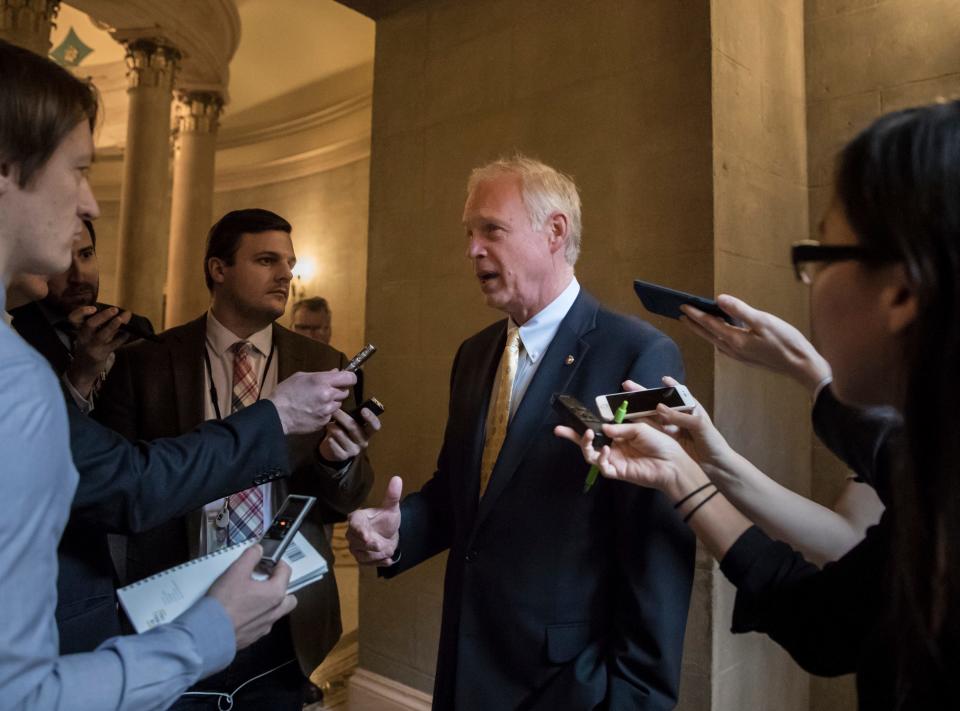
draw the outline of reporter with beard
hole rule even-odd
[[[84,229],[73,245],[71,265],[68,270],[49,279],[47,296],[11,309],[12,325],[24,339],[47,359],[56,374],[60,376],[73,398],[85,412],[92,408],[91,395],[112,367],[114,360],[113,351],[130,338],[120,326],[130,323],[140,332],[153,334],[154,330],[148,319],[99,304],[99,267],[96,250],[96,233],[91,220],[83,220]]]

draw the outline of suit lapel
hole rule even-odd
[[[479,473],[485,435],[485,427],[493,383],[505,343],[508,322],[504,319],[498,330],[493,331],[490,343],[477,347],[478,357],[473,363],[467,360],[457,365],[457,370],[467,374],[466,387],[456,393],[461,402],[451,403],[451,411],[460,408],[466,419],[464,431],[467,436],[460,469],[465,479],[454,489],[460,493],[460,508],[468,520],[476,514],[479,491]]]
[[[294,373],[307,370],[303,350],[297,347],[289,337],[290,332],[273,323],[273,342],[275,349],[275,358],[277,358],[277,382],[279,383]]]
[[[581,337],[595,327],[598,302],[582,290],[577,299],[564,319],[546,352],[511,422],[485,494],[481,501],[474,531],[482,524],[518,470],[524,456],[543,424],[550,417],[552,394],[564,391],[586,356],[590,346]],[[574,356],[571,363],[568,356]]]
[[[204,387],[204,357],[206,337],[206,313],[199,318],[185,325],[171,340],[169,348],[170,365],[173,376],[173,391],[175,395],[178,421],[178,431],[184,433],[193,429],[204,420],[204,398],[208,396]]]

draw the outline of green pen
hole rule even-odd
[[[592,465],[588,472],[584,486],[583,493],[587,493],[595,484],[599,475],[599,469],[597,465]],[[622,423],[627,412],[628,408],[628,403],[625,399],[615,412],[613,421],[615,425]]]

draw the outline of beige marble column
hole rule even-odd
[[[217,131],[224,100],[220,94],[212,92],[179,92],[177,98],[177,124],[174,148],[173,181],[168,265],[166,287],[165,326],[169,328],[189,321],[207,308],[209,297],[204,281],[202,264],[205,247],[205,238],[211,224],[214,181],[214,169]]]
[[[170,118],[173,81],[180,55],[177,50],[158,41],[136,40],[127,44],[129,110],[120,206],[118,258],[117,266],[118,304],[148,317],[158,330],[163,324],[163,291],[168,241],[169,195]]]
[[[0,39],[30,50],[43,56],[47,55],[51,48],[50,36],[54,20],[59,8],[60,0],[0,0]]]

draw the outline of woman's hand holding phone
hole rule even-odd
[[[753,308],[744,301],[728,295],[719,295],[717,305],[726,313],[744,325],[734,326],[687,304],[680,307],[686,317],[682,321],[689,330],[711,343],[724,354],[738,361],[787,375],[814,393],[817,386],[831,374],[830,366],[801,332],[785,321],[769,313]]]
[[[661,405],[657,407],[657,415],[647,418],[648,422],[677,441],[692,459],[708,471],[724,468],[735,453],[715,426],[707,413],[700,403],[693,398],[694,408],[687,412]],[[632,380],[623,382],[623,388],[629,392],[645,389]],[[664,385],[673,387],[680,384],[671,376],[665,376],[661,379]]]

